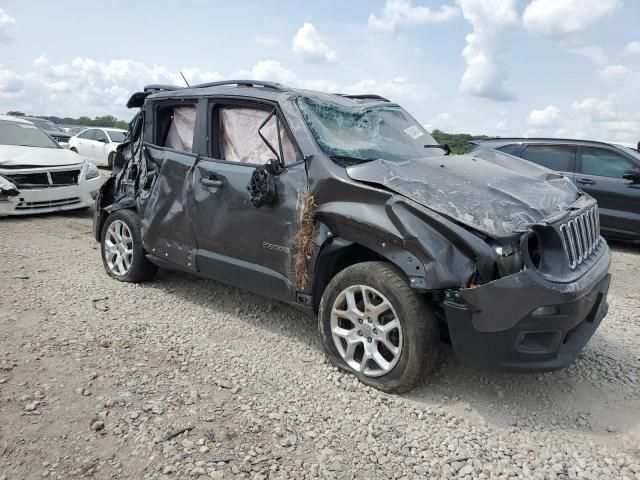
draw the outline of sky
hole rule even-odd
[[[297,87],[334,92],[380,94],[401,105],[430,130],[437,128],[448,132],[511,136],[555,136],[638,143],[640,139],[640,0],[364,0],[309,2],[282,0],[274,1],[154,0],[92,2],[68,0],[5,0],[0,2],[0,112],[18,110],[34,115],[81,116],[113,115],[128,121],[134,113],[124,106],[130,94],[152,83],[184,84],[179,71],[193,84],[223,79],[247,78],[276,81]]]

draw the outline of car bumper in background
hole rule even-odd
[[[564,368],[574,361],[598,327],[608,310],[607,297],[610,280],[609,274],[610,254],[608,248],[585,275],[575,282],[567,284],[559,284],[545,281],[537,274],[525,271],[475,288],[448,292],[444,307],[452,345],[458,357],[463,363],[484,368],[511,371],[549,371]]]
[[[18,195],[12,196],[0,196],[0,216],[46,213],[85,208],[93,205],[95,196],[102,182],[101,176],[88,180],[81,179],[78,185],[41,188],[19,189]]]

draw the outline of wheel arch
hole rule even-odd
[[[382,261],[392,264],[403,273],[411,287],[419,289],[425,286],[425,267],[417,257],[403,248],[391,242],[366,242],[350,239],[345,236],[330,236],[331,231],[322,223],[318,235],[327,239],[322,243],[316,256],[311,293],[311,306],[317,312],[324,290],[333,277],[345,268],[355,264],[370,261]]]

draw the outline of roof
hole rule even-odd
[[[477,145],[482,145],[499,146],[516,143],[534,143],[557,144],[588,145],[597,145],[620,146],[619,144],[612,142],[607,142],[591,140],[579,139],[549,138],[540,137],[536,138],[518,137],[497,137],[495,138],[490,138],[483,140],[473,140],[468,142]]]
[[[280,83],[254,80],[228,80],[184,87],[165,85],[149,85],[144,88],[144,92],[135,93],[130,100],[131,107],[139,106],[137,102],[131,102],[137,96],[139,101],[141,96],[155,98],[190,98],[226,94],[277,101],[294,96],[312,97],[346,106],[376,103],[388,103],[389,99],[373,94],[360,94],[356,95],[321,92],[317,91],[293,88]]]
[[[10,115],[4,115],[0,114],[0,120],[8,121],[12,121],[18,123],[24,123],[31,124],[31,122],[21,117],[14,116]]]

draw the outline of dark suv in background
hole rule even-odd
[[[595,141],[539,138],[497,138],[473,142],[472,152],[482,148],[493,149],[516,156],[553,170],[560,171],[573,181],[578,187],[598,200],[602,233],[607,238],[640,243],[640,153],[630,148],[620,145]]]

